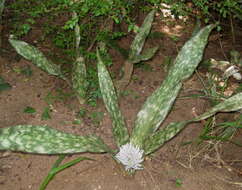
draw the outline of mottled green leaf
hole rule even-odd
[[[142,108],[139,112],[136,119],[135,123],[135,127],[132,133],[131,138],[132,143],[137,146],[142,147],[147,137],[157,130],[160,125],[166,117],[174,102],[180,90],[182,85],[182,81],[186,79],[191,76],[202,58],[204,49],[206,45],[209,34],[214,27],[214,25],[209,25],[201,30],[185,44],[179,53],[173,65],[170,69],[168,75],[161,85],[146,101]]]
[[[142,61],[146,61],[152,58],[157,51],[159,47],[158,46],[156,47],[147,49],[143,54],[139,55],[138,55],[135,57],[134,58],[132,61],[132,64],[138,63]]]
[[[159,148],[167,141],[168,141],[180,132],[187,124],[198,121],[206,119],[214,115],[218,112],[227,112],[236,111],[242,109],[242,93],[239,93],[225,100],[212,108],[208,111],[192,120],[179,122],[174,123],[170,123],[169,125],[164,128],[161,129],[149,137],[145,142],[145,154],[149,154],[153,152]]]
[[[204,49],[205,48],[207,43],[208,37],[211,31],[215,26],[216,25],[208,25],[202,29],[193,37],[188,41],[185,44],[180,51],[174,62],[173,66],[170,69],[168,75],[167,80],[173,80],[175,85],[185,80],[191,76],[198,65],[202,59],[203,55]]]
[[[149,97],[148,98],[142,108],[139,112],[136,119],[135,123],[135,127],[133,131],[132,130],[131,141],[132,143],[140,147],[142,147],[144,142],[146,138],[150,135],[158,128],[169,112],[182,86],[181,84],[175,86],[174,87],[172,83],[167,83],[167,81],[164,82],[160,88],[159,88]]]
[[[130,49],[129,60],[132,62],[133,59],[136,59],[136,55],[137,57],[141,52],[147,36],[148,36],[149,33],[151,28],[154,17],[155,12],[154,10],[150,12],[146,17],[135,38],[132,43]]]
[[[26,152],[30,153],[49,154],[68,154],[84,152],[94,152],[99,153],[108,151],[108,148],[101,139],[93,135],[89,136],[79,136],[66,133],[56,130],[46,126],[21,125],[10,127],[0,129],[0,150],[6,150]]]
[[[13,47],[14,47],[18,54],[19,54],[25,58],[26,59],[30,61],[37,66],[48,73],[59,77],[65,80],[67,80],[66,79],[62,73],[60,67],[57,65],[56,65],[47,59],[43,54],[43,53],[33,46],[23,41],[17,40],[10,38],[9,41]]]
[[[113,129],[112,127],[114,137],[118,146],[120,146],[126,143],[127,142],[129,137],[127,128],[126,127],[124,119],[119,108],[118,101],[118,99],[113,85],[112,80],[101,58],[98,50],[97,49],[98,67],[98,72],[99,84],[102,95],[106,108],[108,111],[110,115],[111,121],[112,119]]]
[[[210,117],[218,112],[228,112],[235,111],[241,109],[242,109],[242,93],[239,93],[229,98],[218,104],[211,109],[200,116],[192,120],[194,121],[198,121],[206,119],[209,117]]]
[[[159,148],[166,142],[173,138],[175,136],[185,127],[188,122],[175,122],[170,124],[164,128],[161,129],[149,137],[145,142],[144,151],[145,149],[145,154],[147,155],[153,152]]]
[[[75,91],[78,97],[80,103],[82,104],[86,101],[85,100],[87,89],[87,84],[86,71],[86,67],[85,63],[84,58],[80,56],[74,63],[73,65],[72,76],[72,82],[73,88]]]

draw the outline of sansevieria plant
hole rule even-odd
[[[230,112],[242,109],[242,93],[237,94],[225,100],[201,115],[191,120],[172,123],[163,128],[159,129],[160,125],[164,120],[171,109],[175,100],[178,95],[184,81],[191,76],[201,60],[203,55],[204,49],[207,43],[208,37],[215,25],[208,25],[197,32],[182,48],[169,71],[168,75],[159,88],[148,98],[139,112],[135,121],[132,133],[129,134],[123,117],[118,104],[118,100],[113,83],[98,50],[97,49],[98,65],[98,74],[100,87],[102,94],[103,100],[112,120],[112,129],[114,138],[118,148],[117,150],[112,150],[99,138],[94,135],[88,136],[80,136],[64,133],[46,126],[21,125],[0,129],[0,150],[22,151],[23,152],[43,154],[69,154],[85,152],[104,153],[109,153],[120,163],[124,165],[125,169],[130,171],[138,170],[143,168],[142,164],[144,157],[160,148],[164,143],[172,138],[176,135],[188,124],[192,122],[196,122],[210,117],[218,112]],[[55,73],[59,74],[57,69]]]

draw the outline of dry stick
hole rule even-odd
[[[125,88],[129,83],[130,82],[133,71],[133,67],[134,67],[133,63],[132,63],[127,60],[126,60],[124,64],[124,75],[122,79],[117,82],[117,89],[120,91],[124,90]]]
[[[229,60],[225,53],[223,49],[223,46],[221,41],[221,37],[219,36],[218,40],[219,38],[219,43],[220,45],[221,51],[224,57],[227,61]]]
[[[235,43],[235,39],[234,30],[233,23],[233,19],[231,15],[232,14],[229,14],[230,20],[231,30],[232,40],[232,44],[234,47]]]

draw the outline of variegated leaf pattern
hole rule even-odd
[[[67,80],[66,79],[61,71],[60,67],[57,65],[56,65],[47,59],[43,54],[43,53],[33,46],[23,41],[17,40],[10,38],[9,40],[10,44],[14,47],[18,54],[19,54],[25,58],[26,59],[30,61],[38,67],[50,74],[53,75],[57,76],[65,80]]]
[[[145,154],[149,154],[153,152],[159,148],[167,141],[168,141],[176,135],[188,124],[192,122],[194,122],[206,119],[214,115],[218,112],[229,112],[236,111],[242,109],[242,93],[239,93],[225,100],[212,108],[208,111],[197,117],[192,120],[179,122],[174,123],[170,123],[169,125],[164,128],[161,129],[154,134],[149,137],[145,143]]]
[[[211,24],[203,28],[198,32],[197,31],[196,35],[186,42],[184,46],[183,46],[175,60],[173,65],[170,69],[168,73],[167,80],[173,80],[175,85],[185,80],[191,76],[198,65],[202,59],[203,55],[204,49],[206,46],[208,39],[208,37],[212,29],[214,29],[215,25]]]
[[[0,150],[6,150],[26,152],[30,153],[47,154],[68,154],[84,152],[93,152],[98,153],[107,152],[108,148],[101,139],[93,135],[89,136],[78,136],[62,132],[59,131],[46,126],[21,125],[10,127],[0,129]]]
[[[153,9],[146,17],[141,27],[140,27],[138,32],[130,47],[129,60],[131,63],[134,58],[135,60],[137,55],[138,56],[141,52],[146,39],[150,31],[154,17],[155,12]]]
[[[167,77],[163,82],[160,88],[157,89],[146,101],[142,108],[138,113],[137,118],[135,122],[135,126],[131,136],[131,141],[135,146],[143,147],[143,143],[145,142],[146,138],[150,136],[154,132],[155,132],[166,117],[176,98],[182,85],[182,81],[186,79],[191,76],[194,71],[202,58],[204,49],[206,45],[209,34],[214,27],[214,25],[209,25],[201,30],[183,46],[176,59],[173,66],[170,70]]]
[[[84,59],[81,55],[74,63],[73,65],[72,74],[72,82],[73,88],[75,91],[78,97],[79,101],[81,104],[85,103],[85,99],[87,90],[87,84],[86,71],[86,67]]]
[[[173,122],[175,123],[171,123],[167,126],[161,129],[149,137],[145,142],[144,148],[145,152],[146,156],[147,155],[153,152],[162,146],[163,144],[171,139],[179,133],[189,122]]]
[[[110,117],[112,121],[113,126],[112,131],[113,129],[113,135],[117,144],[119,147],[128,142],[129,137],[125,122],[121,112],[119,108],[117,95],[116,94],[111,78],[101,58],[98,50],[97,49],[98,67],[98,72],[99,84],[102,95],[103,100],[108,111],[110,115]]]
[[[218,104],[211,109],[200,116],[192,120],[194,121],[198,121],[206,119],[209,117],[210,117],[218,112],[228,112],[235,111],[241,109],[242,109],[242,93],[239,93],[229,98]]]
[[[159,47],[158,46],[156,47],[147,49],[143,54],[139,55],[138,55],[135,57],[134,58],[131,63],[133,64],[138,63],[142,61],[146,61],[150,59],[154,56],[157,51]]]

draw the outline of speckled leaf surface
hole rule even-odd
[[[180,83],[181,82],[185,80],[191,76],[198,65],[202,59],[204,50],[206,46],[208,38],[209,35],[211,31],[215,26],[216,25],[208,25],[202,29],[193,37],[188,41],[185,44],[180,51],[174,62],[173,66],[169,69],[167,80],[172,80],[174,84]]]
[[[145,42],[146,38],[148,35],[150,31],[154,17],[155,11],[153,10],[147,15],[144,21],[131,45],[130,49],[129,60],[130,61],[132,62],[133,59],[141,53],[143,46]]]
[[[97,152],[95,153],[107,152],[108,148],[101,139],[95,136],[78,136],[62,132],[59,131],[46,126],[21,125],[10,127],[0,129],[0,150],[6,150],[26,152],[30,153],[47,154],[68,154],[84,152]]]
[[[121,146],[127,142],[129,138],[128,131],[123,117],[119,108],[118,101],[118,99],[110,76],[100,56],[98,51],[97,50],[98,64],[98,72],[99,84],[102,95],[103,100],[108,111],[110,115],[110,117],[112,121],[113,126],[112,131],[113,129],[113,135],[118,146]]]
[[[157,51],[159,47],[158,46],[156,47],[147,49],[143,54],[139,55],[138,55],[135,57],[134,58],[131,63],[133,64],[138,63],[142,61],[146,61],[152,58]]]
[[[155,132],[166,117],[174,102],[180,90],[182,85],[182,81],[186,79],[191,76],[202,58],[204,49],[206,45],[209,34],[214,27],[214,25],[209,25],[201,30],[185,44],[179,53],[175,61],[166,78],[163,82],[160,88],[157,89],[146,101],[142,108],[138,113],[137,118],[135,122],[135,126],[131,136],[131,142],[139,147],[143,147],[143,144],[147,138],[154,132]]]
[[[75,91],[78,97],[80,103],[83,104],[85,101],[86,94],[87,88],[86,67],[85,62],[83,57],[79,57],[74,63],[73,65],[72,74],[72,84],[73,88]]]
[[[212,108],[208,111],[192,120],[179,122],[174,123],[170,123],[169,125],[164,128],[161,129],[149,137],[145,142],[145,154],[149,154],[153,152],[159,148],[167,141],[168,141],[175,136],[188,124],[192,122],[194,122],[206,119],[214,115],[218,112],[227,112],[236,111],[242,109],[242,93],[239,93],[225,100]]]
[[[12,39],[10,38],[9,40],[10,44],[14,47],[18,54],[19,54],[22,56],[26,59],[30,61],[38,67],[50,74],[53,75],[57,76],[65,80],[66,80],[64,76],[61,71],[59,66],[54,64],[45,57],[42,52],[41,53],[38,49],[31,45],[23,41]]]
[[[173,138],[175,136],[185,127],[188,122],[173,122],[175,123],[170,123],[169,125],[162,129],[158,131],[154,134],[152,135],[146,140],[144,150],[145,150],[145,154],[147,155],[153,152],[159,148],[166,142]]]
[[[228,112],[235,111],[241,109],[242,109],[242,93],[239,93],[229,98],[218,104],[208,111],[196,118],[192,121],[198,121],[209,118],[210,117],[218,112]]]

